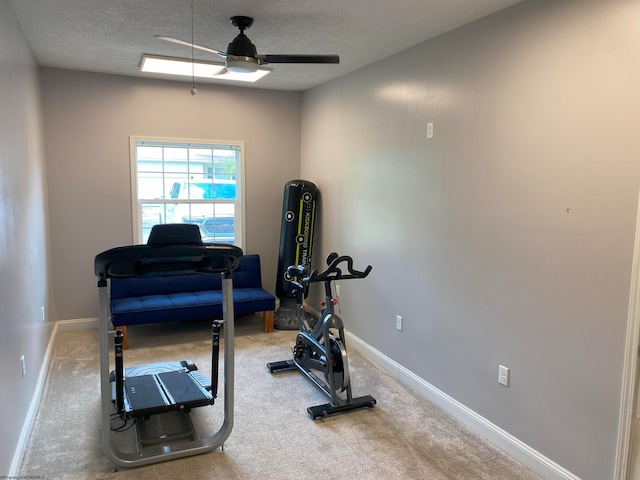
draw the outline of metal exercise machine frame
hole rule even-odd
[[[114,248],[97,255],[94,262],[95,274],[98,278],[99,302],[99,332],[102,430],[102,449],[107,458],[118,467],[131,468],[210,452],[220,447],[229,436],[233,427],[234,381],[234,314],[233,307],[232,274],[242,256],[242,251],[239,247],[223,244],[206,244],[202,245],[136,245]],[[159,444],[141,451],[125,452],[118,449],[112,440],[111,421],[113,406],[109,367],[110,339],[114,332],[109,330],[111,317],[108,279],[132,277],[172,272],[189,271],[222,275],[224,339],[224,421],[217,432],[206,438],[200,438],[194,430],[193,440],[182,441],[174,445]]]

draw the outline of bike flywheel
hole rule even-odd
[[[343,392],[349,385],[350,381],[347,351],[340,339],[336,338],[332,335],[329,335],[329,346],[332,359],[332,365],[334,384],[338,392]],[[330,383],[329,372],[326,370],[325,375],[326,380]]]

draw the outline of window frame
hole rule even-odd
[[[235,244],[244,250],[245,236],[245,221],[246,217],[245,202],[245,146],[243,141],[227,141],[204,139],[169,137],[137,136],[130,136],[130,170],[132,226],[133,244],[143,244],[142,203],[152,200],[157,204],[159,199],[138,199],[138,161],[136,148],[139,142],[157,143],[167,147],[199,146],[233,148],[239,152],[240,159],[236,167],[236,200],[225,203],[234,203]],[[219,202],[198,200],[196,203],[214,204]],[[158,203],[174,203],[169,199],[163,199]]]

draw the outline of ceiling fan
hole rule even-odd
[[[234,16],[230,18],[232,24],[241,31],[228,46],[225,52],[172,37],[155,34],[154,38],[213,53],[225,59],[227,70],[238,73],[249,73],[257,71],[261,65],[273,63],[325,64],[339,64],[339,55],[324,55],[262,54],[258,54],[255,46],[243,32],[252,26],[254,19],[247,16]]]

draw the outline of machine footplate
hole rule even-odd
[[[214,404],[212,395],[196,382],[190,373],[185,373],[181,371],[176,371],[172,372],[158,373],[157,377],[167,395],[172,401],[172,409],[189,412],[192,408]]]
[[[125,382],[125,403],[133,416],[139,416],[143,417],[166,412],[170,410],[171,403],[160,386],[155,375],[141,375],[127,378]]]
[[[124,381],[124,411],[130,417],[138,417],[147,418],[153,415],[174,411],[189,412],[192,408],[214,404],[214,395],[210,392],[211,384],[206,377],[199,372],[196,367],[189,362],[166,362],[168,363],[143,365],[126,369],[126,377]],[[116,403],[116,384],[115,372],[110,373],[112,397],[112,403]]]
[[[269,369],[270,373],[276,373],[290,370],[294,370],[298,368],[293,360],[285,360],[283,361],[271,362],[267,364],[267,368]]]
[[[313,420],[339,414],[358,409],[365,408],[373,408],[377,402],[372,396],[368,395],[352,399],[350,403],[343,405],[336,406],[331,403],[309,407],[307,411],[309,415]]]

